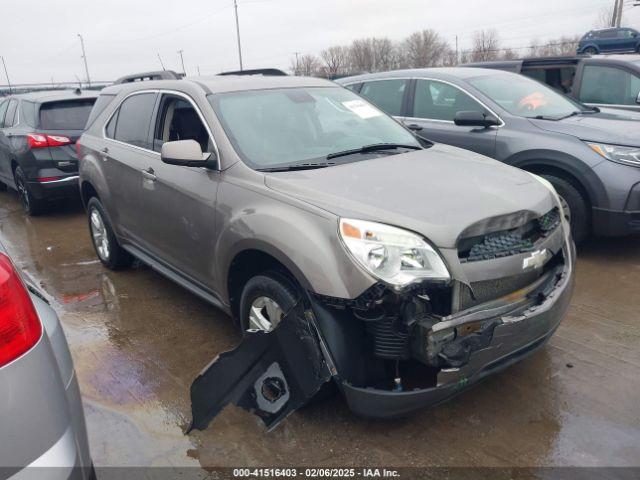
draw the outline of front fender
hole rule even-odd
[[[354,264],[338,239],[338,218],[334,215],[319,209],[298,204],[295,200],[284,197],[266,195],[232,184],[224,184],[219,194],[218,210],[220,214],[219,233],[215,250],[218,261],[216,278],[220,279],[219,286],[223,299],[229,298],[227,281],[231,264],[238,254],[247,250],[257,250],[270,255],[287,267],[303,287],[316,293],[339,298],[355,298],[375,283],[374,279]]]
[[[601,180],[598,176],[583,160],[566,153],[554,150],[538,149],[516,153],[504,161],[513,166],[536,173],[546,169],[551,175],[555,172],[561,173],[565,173],[577,180],[586,192],[592,205],[596,206],[609,205],[609,199],[605,188]]]

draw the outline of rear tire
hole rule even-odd
[[[38,215],[45,210],[46,204],[43,200],[38,199],[34,197],[29,187],[26,177],[22,168],[18,166],[15,170],[14,175],[14,179],[20,200],[27,215],[32,216]]]
[[[92,197],[87,204],[87,211],[89,227],[92,243],[98,257],[103,265],[112,270],[122,270],[132,265],[133,258],[129,253],[120,246],[117,240],[112,227],[101,203],[96,197]]]
[[[591,220],[590,209],[588,203],[578,189],[569,182],[561,178],[549,175],[542,175],[542,177],[549,181],[553,185],[561,199],[568,206],[572,236],[576,245],[584,241],[590,235],[590,224]]]

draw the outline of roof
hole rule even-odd
[[[198,86],[208,94],[241,91],[304,87],[327,87],[336,86],[333,82],[323,79],[308,77],[284,76],[242,75],[227,75],[217,76],[189,77],[178,80],[154,80],[113,85],[101,90],[105,94],[116,94],[123,90],[132,91],[150,89],[166,89],[183,90],[187,83],[190,87]]]
[[[481,76],[501,74],[507,75],[510,73],[505,71],[483,68],[454,67],[450,68],[433,68],[411,69],[366,74],[338,79],[337,83],[343,84],[354,83],[365,79],[369,80],[377,78],[384,78],[427,77],[446,80],[448,78],[456,78],[463,79],[479,77]]]
[[[618,62],[640,63],[640,55],[636,54],[604,54],[592,55],[582,54],[580,55],[573,55],[558,57],[527,57],[519,59],[509,60],[502,60],[483,62],[472,62],[464,65],[464,67],[481,67],[485,66],[493,68],[518,65],[522,63],[530,64],[543,63],[576,63],[585,60],[594,60],[592,61],[606,60]]]
[[[10,95],[11,98],[17,98],[34,102],[42,103],[44,102],[57,101],[81,99],[86,98],[96,98],[99,93],[98,91],[82,90],[78,94],[76,90],[43,90],[20,94]]]

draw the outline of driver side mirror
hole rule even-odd
[[[455,114],[454,121],[455,125],[460,126],[482,127],[486,128],[499,125],[500,123],[497,118],[496,118],[491,115],[487,115],[479,111],[460,111]]]
[[[200,144],[194,140],[180,140],[176,141],[165,142],[162,146],[161,151],[161,160],[166,164],[190,167],[207,167],[211,168],[216,163],[215,154],[203,153]]]

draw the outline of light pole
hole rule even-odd
[[[88,67],[88,66],[85,49],[84,42],[83,38],[81,34],[77,34],[80,40],[82,52],[82,58],[84,62],[85,70],[87,79],[87,83],[90,87],[91,83]]]
[[[242,53],[241,46],[240,31],[239,26],[238,11],[237,0],[234,0],[235,17],[236,23],[237,36],[238,50],[239,59],[240,71],[244,70],[243,69]]]
[[[183,50],[181,49],[176,52],[180,55],[182,67],[183,74],[186,76],[186,70],[185,68],[183,54]]]
[[[7,69],[4,57],[0,57],[2,60],[3,65],[9,88],[9,92],[11,95],[12,91],[12,88],[11,83],[9,78]]]

